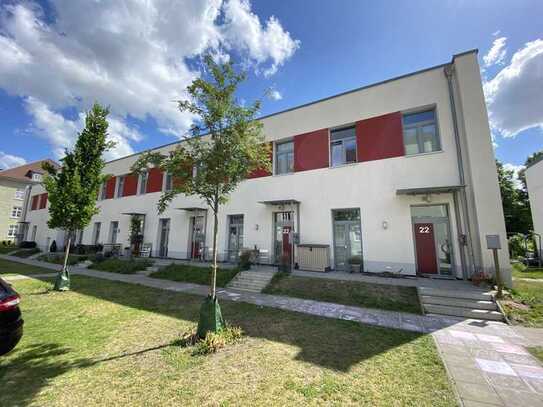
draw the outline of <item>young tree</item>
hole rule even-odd
[[[201,306],[197,335],[202,338],[210,331],[218,331],[225,325],[216,296],[217,254],[218,217],[220,208],[228,199],[231,192],[255,169],[270,169],[269,147],[264,143],[261,123],[255,120],[255,116],[259,109],[260,101],[246,107],[237,100],[235,94],[239,84],[245,79],[245,74],[235,72],[231,63],[217,65],[209,55],[204,58],[208,78],[197,78],[187,89],[191,99],[178,102],[179,109],[194,115],[197,120],[191,129],[191,138],[180,144],[168,155],[152,152],[144,154],[133,167],[134,172],[146,171],[151,164],[173,175],[173,189],[163,193],[158,204],[158,210],[161,214],[177,194],[197,195],[204,200],[213,213],[213,233],[212,252],[213,260],[209,295]]]
[[[91,219],[98,211],[96,204],[98,192],[100,185],[106,178],[102,173],[105,163],[101,155],[115,144],[106,140],[108,126],[107,117],[109,110],[96,103],[87,114],[85,121],[85,127],[79,135],[73,151],[67,151],[59,170],[47,163],[43,166],[49,175],[45,178],[44,183],[50,204],[48,226],[53,229],[59,229],[64,230],[68,237],[63,266],[56,279],[54,289],[59,291],[68,290],[70,286],[70,279],[67,264],[71,242],[71,237],[76,231],[85,228],[89,223]]]

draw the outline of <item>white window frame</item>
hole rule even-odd
[[[17,206],[13,206],[12,209],[11,214],[11,218],[12,218],[16,219],[21,217],[22,215],[22,209],[24,208]]]
[[[125,176],[118,176],[116,180],[116,184],[115,195],[116,198],[120,198],[124,196],[123,195],[124,184],[126,181]]]
[[[105,200],[106,198],[107,183],[105,181],[103,184],[102,182],[100,189],[100,193],[99,200]]]
[[[284,140],[286,141],[277,142],[275,143],[274,156],[274,175],[284,175],[294,173],[294,163],[295,159],[294,144],[294,140]],[[292,154],[292,168],[284,172],[279,172],[279,155],[286,155],[288,161],[288,156]],[[279,147],[286,144],[292,144],[292,150],[285,152],[279,152]]]
[[[26,190],[24,189],[17,188],[15,192],[14,199],[17,200],[24,200],[26,192]]]
[[[101,232],[101,222],[95,222],[94,224],[93,231],[92,240],[93,238],[92,244],[94,245],[98,245],[99,243],[100,236]]]
[[[335,128],[329,130],[329,167],[332,168],[355,164],[358,162],[358,146],[356,134],[356,128],[354,124],[350,124],[352,125],[348,125]],[[346,157],[346,150],[344,145],[346,140],[354,140],[355,148],[355,159],[351,162],[347,162]],[[342,163],[338,164],[333,164],[333,152],[332,145],[341,141],[342,147]],[[340,131],[350,129],[354,129],[354,135],[334,140],[333,137],[334,133]]]
[[[42,175],[38,173],[32,173],[32,180],[35,181],[40,182],[42,179]]]
[[[138,180],[138,195],[141,195],[146,194],[147,187],[149,174],[148,171],[143,171],[145,172],[140,173]],[[143,193],[142,191],[143,188]]]
[[[11,224],[8,226],[7,237],[10,238],[15,238],[17,235],[18,229],[18,225],[16,224]]]
[[[164,175],[164,182],[162,190],[166,192],[169,191],[171,191],[173,188],[173,177],[171,173],[165,172]],[[169,183],[169,187],[168,189],[168,185]],[[168,180],[169,178],[169,182]]]
[[[439,131],[437,110],[435,106],[431,107],[422,108],[411,111],[402,112],[402,137],[404,145],[404,149],[406,148],[405,137],[405,131],[411,129],[416,129],[416,132],[418,152],[414,153],[405,153],[405,156],[409,157],[413,156],[436,153],[442,151],[442,145]],[[430,124],[433,124],[435,128],[435,139],[437,146],[436,150],[428,151],[424,151],[420,129]],[[414,124],[404,125],[404,117],[406,116],[428,112],[432,111],[435,119],[418,122]]]

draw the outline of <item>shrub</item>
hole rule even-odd
[[[229,345],[237,344],[243,338],[243,330],[239,327],[228,326],[217,332],[208,332],[205,338],[198,338],[195,330],[189,332],[183,335],[181,339],[177,342],[180,346],[185,347],[195,346],[192,355],[207,355],[213,353],[215,353]]]
[[[122,260],[117,258],[113,258],[98,260],[99,253],[96,256],[96,261],[88,267],[97,270],[123,274],[132,274],[145,269],[153,264],[153,261],[145,259],[140,259]]]
[[[19,250],[12,254],[14,256],[22,258],[26,258],[31,256],[35,254],[40,252],[41,250],[35,247],[33,248],[27,249],[23,249]]]
[[[36,248],[37,246],[36,242],[34,241],[23,241],[19,244],[19,248],[24,249],[29,249]]]
[[[239,266],[241,270],[249,270],[251,266],[251,260],[252,252],[249,250],[243,250],[240,255],[239,258]]]

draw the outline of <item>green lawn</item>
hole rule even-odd
[[[163,268],[157,272],[152,273],[150,277],[163,279],[182,282],[186,282],[204,285],[209,285],[211,269],[210,267],[202,267],[176,264],[172,264]],[[224,287],[238,274],[239,270],[235,269],[218,268],[217,275],[217,287]]]
[[[54,270],[22,264],[0,259],[0,274],[17,274],[30,275],[34,274],[55,273],[56,271]]]
[[[51,282],[35,280],[14,280],[14,286],[22,296],[21,306],[25,322],[25,331],[22,341],[14,351],[0,359],[0,406],[33,405],[46,406],[111,405],[149,406],[154,405],[284,405],[455,406],[455,399],[431,337],[410,332],[367,326],[355,322],[329,319],[234,302],[222,302],[223,315],[234,325],[241,326],[246,334],[242,342],[212,355],[193,357],[191,349],[179,347],[176,342],[184,332],[195,328],[202,297],[80,276],[72,276],[72,292],[53,292]]]
[[[502,304],[508,318],[515,324],[531,327],[538,327],[543,328],[543,283],[536,280],[530,281],[514,280],[511,292],[511,298],[501,301]]]
[[[288,296],[356,306],[414,313],[421,313],[420,305],[416,288],[365,283],[361,282],[336,280],[321,278],[315,278],[294,276],[283,273],[277,273],[269,284],[263,291],[264,293]]]
[[[7,254],[11,252],[15,251],[18,249],[17,246],[13,245],[11,246],[0,246],[0,254]]]
[[[45,254],[38,256],[37,260],[43,261],[55,264],[64,264],[64,253],[58,253],[56,254]],[[68,255],[68,265],[74,265],[78,263],[88,259],[88,256],[82,255]]]
[[[148,267],[153,265],[153,261],[146,259],[137,259],[123,260],[115,258],[110,258],[99,262],[95,262],[90,265],[89,268],[97,270],[117,273],[126,274],[133,274],[139,271],[145,270]]]
[[[529,352],[543,363],[543,346],[541,347],[534,347],[528,348],[528,350]]]
[[[513,265],[513,278],[518,278],[539,279],[543,279],[543,269],[539,268],[533,268],[527,269],[527,267],[521,263],[517,263]]]

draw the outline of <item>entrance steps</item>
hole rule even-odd
[[[268,285],[276,271],[274,270],[267,271],[263,271],[245,270],[247,271],[242,271],[236,275],[232,281],[228,284],[226,288],[244,291],[259,293]]]
[[[451,289],[424,287],[418,287],[418,293],[425,313],[486,320],[503,321],[504,317],[501,313],[494,299],[492,292],[475,289]]]

